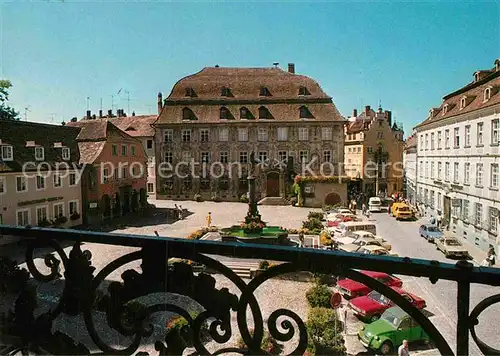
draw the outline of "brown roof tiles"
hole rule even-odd
[[[428,118],[416,126],[418,128],[451,117],[481,109],[500,103],[500,95],[499,91],[500,85],[500,71],[481,71],[483,74],[487,72],[490,74],[484,76],[478,81],[469,84],[452,93],[445,96],[442,105],[436,110],[431,110]],[[484,93],[487,88],[491,88],[491,96],[488,100],[484,101]],[[461,99],[465,96],[468,98],[466,107],[461,108],[460,103]],[[444,113],[443,108],[446,104],[448,109]]]
[[[208,67],[197,73],[181,79],[174,86],[169,96],[164,102],[164,108],[158,119],[157,123],[183,123],[182,109],[187,108],[191,109],[197,119],[191,121],[200,123],[215,122],[223,122],[220,117],[220,110],[223,106],[228,108],[235,121],[240,119],[240,107],[247,107],[253,116],[258,120],[259,115],[258,110],[260,106],[266,106],[275,121],[300,121],[300,106],[306,106],[316,120],[340,121],[344,120],[327,94],[321,88],[317,82],[308,77],[287,72],[277,68],[234,68]],[[231,96],[221,96],[221,88],[229,88]],[[308,95],[299,95],[301,86],[307,89]],[[270,95],[261,95],[261,87],[266,87]],[[195,92],[196,96],[186,96],[186,92]]]

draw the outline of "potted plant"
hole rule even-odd
[[[45,218],[39,222],[38,225],[38,226],[44,228],[42,227],[47,227],[51,225],[51,222],[46,218]]]
[[[60,215],[54,220],[54,224],[57,225],[61,225],[65,224],[68,220],[67,217],[63,216],[64,215]]]
[[[78,220],[80,218],[80,214],[76,212],[74,212],[70,217],[70,219],[74,221],[74,220]]]
[[[203,200],[200,194],[195,194],[193,199],[197,202],[202,202]]]

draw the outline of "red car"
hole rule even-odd
[[[355,298],[350,301],[349,306],[354,312],[357,315],[362,319],[372,322],[378,320],[385,310],[390,308],[395,305],[390,299],[376,291],[371,291],[368,295]],[[417,309],[422,309],[426,307],[426,302],[421,298],[400,288],[392,287],[392,289],[412,303]]]
[[[337,281],[337,289],[346,299],[350,299],[361,296],[364,296],[371,292],[370,288],[359,282],[347,278]],[[362,273],[390,287],[402,287],[403,283],[400,279],[388,274],[382,272],[366,271],[359,271]]]
[[[341,218],[337,218],[336,220],[332,221],[328,221],[327,224],[328,227],[337,227],[339,224],[343,222],[354,221],[354,218],[350,217],[343,217]]]

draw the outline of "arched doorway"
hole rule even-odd
[[[114,197],[114,208],[113,210],[114,216],[121,216],[121,205],[120,196],[117,192]]]
[[[327,194],[325,198],[325,205],[330,205],[332,206],[341,203],[341,199],[339,195],[336,193],[332,193],[334,192]]]
[[[276,197],[280,196],[280,176],[278,172],[269,172],[266,177],[266,196],[271,197]]]
[[[101,210],[104,218],[110,218],[111,216],[111,198],[108,196],[110,195],[105,194],[101,199]]]

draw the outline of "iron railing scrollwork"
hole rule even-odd
[[[82,315],[90,338],[103,354],[146,355],[140,349],[143,341],[152,336],[155,327],[150,320],[151,315],[161,312],[171,312],[179,315],[187,321],[187,326],[168,332],[162,340],[156,340],[154,346],[159,355],[181,354],[190,345],[201,355],[210,355],[205,343],[210,340],[222,345],[227,343],[237,331],[232,329],[231,316],[235,312],[238,331],[246,347],[242,348],[224,346],[211,354],[234,353],[259,355],[267,353],[260,346],[267,331],[278,343],[294,342],[291,355],[303,355],[309,343],[305,322],[292,310],[280,308],[267,315],[267,326],[254,292],[269,279],[292,272],[306,271],[347,277],[362,283],[392,300],[420,324],[442,355],[455,354],[446,339],[424,314],[394,290],[358,271],[363,269],[404,275],[429,278],[433,284],[440,279],[456,281],[458,286],[457,314],[457,355],[468,355],[469,332],[481,351],[488,355],[499,355],[500,351],[489,346],[478,338],[476,331],[478,317],[487,307],[500,302],[500,293],[481,301],[469,314],[469,305],[459,301],[469,299],[471,282],[500,286],[500,271],[492,268],[474,267],[469,263],[461,261],[454,265],[431,261],[391,257],[363,256],[341,252],[276,246],[269,246],[112,234],[66,230],[0,226],[0,235],[14,235],[32,238],[26,251],[26,262],[30,273],[38,283],[47,283],[60,277],[59,266],[64,267],[64,289],[55,307],[36,317],[37,299],[36,286],[30,281],[18,296],[12,313],[3,320],[1,334],[3,347],[0,352],[13,354],[21,350],[44,354],[90,354],[88,347],[59,332],[51,332],[54,320],[62,313],[73,316]],[[268,269],[247,283],[229,268],[207,255],[218,255],[242,258],[257,258],[284,262]],[[91,252],[81,248],[83,242],[104,242],[110,245],[133,246],[141,249],[126,254],[110,262],[95,275]],[[217,289],[216,280],[206,273],[195,273],[191,265],[184,263],[167,264],[168,259],[173,257],[195,261],[224,275],[240,290],[239,297],[225,288]],[[130,343],[120,348],[107,342],[97,330],[94,314],[97,309],[105,313],[107,326],[122,335],[130,338]],[[171,302],[168,295],[182,295],[199,304],[203,310],[194,317],[188,310]],[[40,248],[51,248],[55,253],[45,254],[43,261],[50,271],[47,275],[39,271],[34,261],[34,251]],[[134,300],[159,293],[165,296],[160,303],[156,300],[138,310],[133,308]],[[121,275],[121,281],[107,280],[112,273],[135,261],[141,261],[141,272],[128,268]],[[72,248],[68,256],[60,245],[61,241],[72,241]],[[109,283],[104,295],[99,294],[105,282]],[[248,310],[253,328],[249,327]]]

